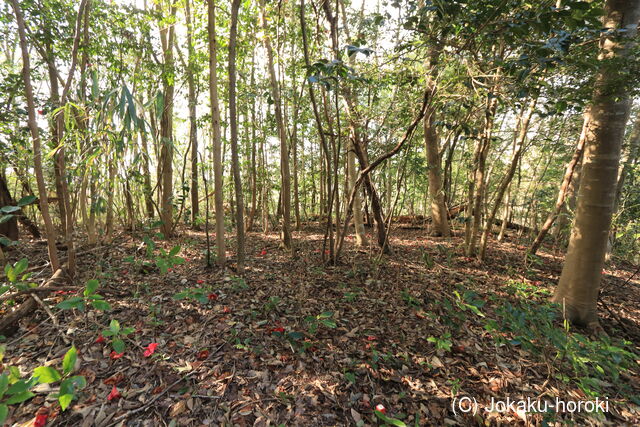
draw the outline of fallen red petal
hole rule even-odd
[[[107,400],[110,401],[117,399],[121,397],[121,395],[117,389],[114,385],[111,391],[107,397]]]
[[[150,343],[146,348],[143,354],[145,358],[146,357],[150,357],[155,351],[158,345],[157,343]]]

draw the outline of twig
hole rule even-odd
[[[50,318],[53,324],[60,333],[63,340],[67,345],[72,342],[66,337],[66,333],[60,329],[60,325],[55,316],[48,306],[40,299],[40,297],[34,294],[34,295],[30,296],[40,305]]]
[[[78,287],[68,286],[61,286],[59,287],[40,287],[23,290],[17,291],[8,295],[4,295],[0,296],[0,302],[18,297],[18,296],[30,294],[49,293],[57,291],[76,291],[80,289]]]

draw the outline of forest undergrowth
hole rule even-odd
[[[547,303],[561,270],[562,259],[550,248],[523,263],[524,248],[515,236],[491,246],[485,263],[464,256],[461,237],[443,239],[426,236],[425,230],[394,228],[390,239],[395,255],[378,257],[375,250],[358,250],[348,238],[342,264],[328,267],[322,260],[323,229],[316,222],[295,233],[296,256],[292,258],[281,248],[278,234],[248,233],[245,277],[235,276],[232,240],[227,271],[205,267],[206,243],[204,233],[184,229],[170,242],[144,233],[121,233],[110,245],[80,248],[77,287],[40,295],[49,312],[39,308],[35,315],[24,320],[15,334],[4,339],[4,369],[11,374],[0,405],[21,392],[25,402],[8,405],[10,422],[83,426],[138,425],[300,425],[637,425],[640,421],[640,281],[633,266],[612,260],[605,273],[599,306],[604,335],[592,336],[563,322],[560,309]],[[583,401],[608,399],[608,413],[486,411],[493,399],[517,399]],[[13,262],[27,257],[32,276],[25,281],[38,282],[49,277],[49,268],[32,268],[46,263],[46,247],[32,242],[9,254]],[[18,285],[25,265],[16,266],[14,285]],[[61,395],[68,394],[68,409],[61,411]]]

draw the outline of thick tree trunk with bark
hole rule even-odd
[[[435,130],[434,119],[435,112],[433,108],[429,108],[424,119],[424,135],[427,158],[429,189],[433,234],[439,236],[449,237],[451,233],[450,225],[448,220],[442,178],[442,172],[439,143],[436,128]]]
[[[553,300],[562,305],[566,318],[575,324],[586,325],[597,324],[597,303],[609,232],[614,207],[622,140],[630,108],[630,103],[624,85],[627,71],[620,60],[629,53],[629,39],[635,38],[637,25],[640,18],[640,1],[607,0],[605,7],[604,28],[627,30],[621,35],[615,32],[603,34],[600,46],[600,58],[602,62],[597,76],[592,104],[588,113],[589,118],[576,216],[563,269]]]

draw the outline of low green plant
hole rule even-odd
[[[522,281],[510,280],[507,283],[505,290],[508,294],[514,295],[520,298],[526,298],[524,299],[532,298],[540,296],[550,296],[551,294],[550,290],[546,288],[532,285]]]
[[[37,287],[37,284],[29,281],[32,273],[27,273],[23,274],[26,270],[28,266],[28,260],[24,258],[11,265],[12,264],[6,264],[4,269],[7,282],[4,285],[0,286],[0,296],[10,291],[23,291]]]
[[[86,284],[83,292],[83,296],[75,296],[67,299],[57,304],[57,307],[64,310],[76,309],[83,313],[87,306],[90,306],[97,310],[107,311],[111,310],[111,306],[105,301],[103,296],[97,293],[99,286],[99,281],[95,279],[90,279]]]
[[[328,328],[333,329],[337,327],[337,323],[333,318],[333,312],[329,311],[327,311],[315,316],[309,316],[305,317],[304,321],[308,326],[308,333],[311,335],[315,335],[317,332],[320,325],[324,326]]]
[[[178,300],[194,300],[199,302],[203,304],[206,304],[212,300],[210,297],[212,295],[211,290],[204,288],[187,288],[173,295],[173,299]]]
[[[272,312],[277,310],[281,302],[282,301],[280,297],[276,296],[271,296],[268,300],[263,306],[263,310],[265,314]]]
[[[406,304],[411,307],[419,307],[421,306],[420,299],[416,298],[409,293],[405,290],[403,290],[402,292],[401,290],[401,295]]]
[[[49,397],[57,399],[63,411],[67,409],[73,400],[77,399],[79,391],[87,385],[84,376],[72,376],[77,359],[77,351],[75,347],[71,347],[66,353],[62,362],[62,373],[51,366],[42,366],[35,368],[29,379],[22,379],[19,369],[14,366],[6,367],[4,371],[0,376],[0,425],[3,425],[8,415],[10,405],[19,404],[30,399],[36,395],[30,390],[37,384],[48,384],[59,383],[58,391],[50,393]],[[4,347],[0,347],[0,361],[2,361],[5,351]]]
[[[447,332],[442,335],[438,337],[431,336],[427,338],[427,341],[435,344],[436,350],[443,350],[448,352],[451,351],[452,344],[451,337],[451,332]]]
[[[547,365],[554,367],[554,376],[565,382],[573,382],[588,396],[594,397],[601,396],[606,386],[614,385],[622,394],[626,393],[632,398],[633,394],[628,384],[623,381],[621,374],[634,368],[640,356],[634,353],[632,343],[624,340],[615,340],[606,336],[592,339],[570,329],[568,322],[560,322],[560,306],[549,304],[539,304],[532,301],[522,300],[516,304],[506,301],[496,310],[497,319],[489,321],[485,324],[485,329],[491,332],[496,343],[517,346],[547,360]]]
[[[118,320],[112,319],[109,324],[109,328],[102,331],[102,337],[111,337],[111,345],[113,349],[116,353],[123,353],[125,349],[125,345],[124,338],[132,333],[136,330],[132,327],[121,327],[121,326]]]

